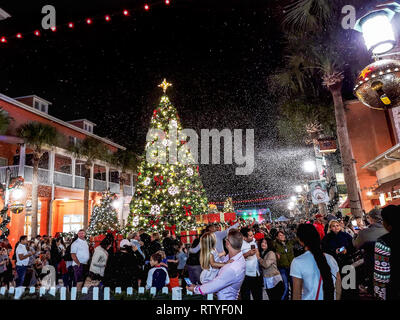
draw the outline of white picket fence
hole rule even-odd
[[[26,287],[20,286],[22,287],[10,287],[7,293],[11,296],[14,295],[14,299],[18,300],[22,295],[25,291]],[[67,294],[67,288],[65,287],[55,288],[57,287],[53,287],[48,290],[49,295],[56,296],[57,288],[60,292],[60,300],[66,300]],[[182,287],[173,287],[172,290],[172,300],[182,300]],[[105,286],[103,293],[103,300],[110,300],[110,288]],[[92,300],[99,300],[99,287],[93,287]],[[78,291],[76,287],[72,287],[70,294],[70,300],[76,300]],[[39,287],[39,295],[40,297],[46,294],[46,287]],[[0,287],[0,295],[6,295],[7,291],[7,287]],[[133,294],[133,288],[128,286],[126,293],[128,296]],[[138,287],[138,294],[145,294],[145,288],[143,287]],[[89,288],[84,286],[81,293],[84,295],[88,294]],[[29,294],[34,294],[36,291],[35,287],[29,287]],[[150,294],[154,296],[156,295],[156,288],[152,287],[150,290]],[[115,290],[115,294],[122,294],[122,291],[120,287],[116,287]],[[164,287],[162,290],[162,294],[168,294],[168,287]],[[207,300],[213,300],[213,294],[207,294]],[[193,292],[187,291],[187,295],[193,295]]]

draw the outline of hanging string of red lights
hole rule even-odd
[[[49,29],[52,32],[56,32],[59,28],[66,27],[70,29],[74,29],[77,23],[80,23],[84,21],[87,25],[92,25],[96,21],[101,19],[107,21],[105,22],[109,22],[112,20],[112,16],[122,15],[128,17],[126,16],[130,16],[133,11],[141,9],[146,11],[150,11],[150,5],[146,3],[142,6],[131,10],[125,9],[118,12],[111,14],[107,14],[100,16],[88,17],[83,20],[73,21],[66,23],[54,26]],[[0,36],[0,44],[6,44],[9,40],[14,39],[24,39],[24,37],[29,35],[33,35],[39,38],[42,34],[40,30],[36,29],[36,30],[24,33],[20,32],[14,35],[6,36]],[[172,0],[164,0],[164,1],[153,3],[152,7],[162,4],[169,6]]]

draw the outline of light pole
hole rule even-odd
[[[396,40],[391,21],[397,13],[400,13],[400,4],[395,1],[388,1],[376,6],[375,9],[369,12],[357,20],[354,29],[362,33],[367,50],[371,53],[375,62],[369,65],[362,70],[358,78],[354,88],[354,93],[363,104],[371,108],[384,111],[389,132],[392,144],[395,145],[394,131],[390,115],[388,110],[400,105],[400,86],[398,85],[400,77],[400,60],[389,59],[390,56],[400,55],[400,52],[390,52],[396,47]]]

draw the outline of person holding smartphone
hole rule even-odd
[[[241,232],[243,236],[243,241],[241,250],[246,262],[246,272],[244,280],[241,287],[241,300],[250,300],[250,292],[252,295],[254,300],[262,300],[263,288],[263,278],[259,268],[258,257],[261,257],[257,248],[257,244],[255,240],[253,231],[250,228],[246,227],[241,229]]]
[[[329,227],[327,235],[323,239],[321,244],[323,252],[327,253],[334,257],[337,262],[339,266],[339,270],[342,270],[345,265],[351,265],[353,262],[352,256],[355,251],[352,241],[352,237],[347,233],[342,230],[340,223],[336,220],[330,220]],[[356,292],[349,289],[343,290],[342,297],[344,299],[350,299]],[[346,275],[345,273],[341,275],[342,277]]]

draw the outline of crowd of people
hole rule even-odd
[[[313,219],[285,222],[264,222],[259,224],[245,225],[240,220],[225,230],[219,230],[216,224],[209,224],[191,244],[183,244],[179,237],[167,230],[148,234],[143,229],[130,234],[123,240],[117,241],[112,234],[107,234],[98,246],[94,247],[86,238],[85,230],[80,230],[74,238],[39,236],[30,240],[25,236],[21,236],[14,250],[6,238],[0,244],[0,286],[50,287],[63,286],[70,288],[75,285],[79,291],[83,287],[120,287],[124,290],[128,287],[149,289],[154,286],[158,292],[167,285],[169,289],[179,286],[198,294],[214,293],[222,300],[261,300],[266,296],[271,300],[323,300],[370,299],[391,300],[400,298],[399,271],[399,245],[400,207],[391,205],[381,209],[376,208],[366,214],[364,228],[354,227],[349,217],[317,214]],[[344,286],[342,282],[349,274],[355,278],[350,280],[351,285]]]

